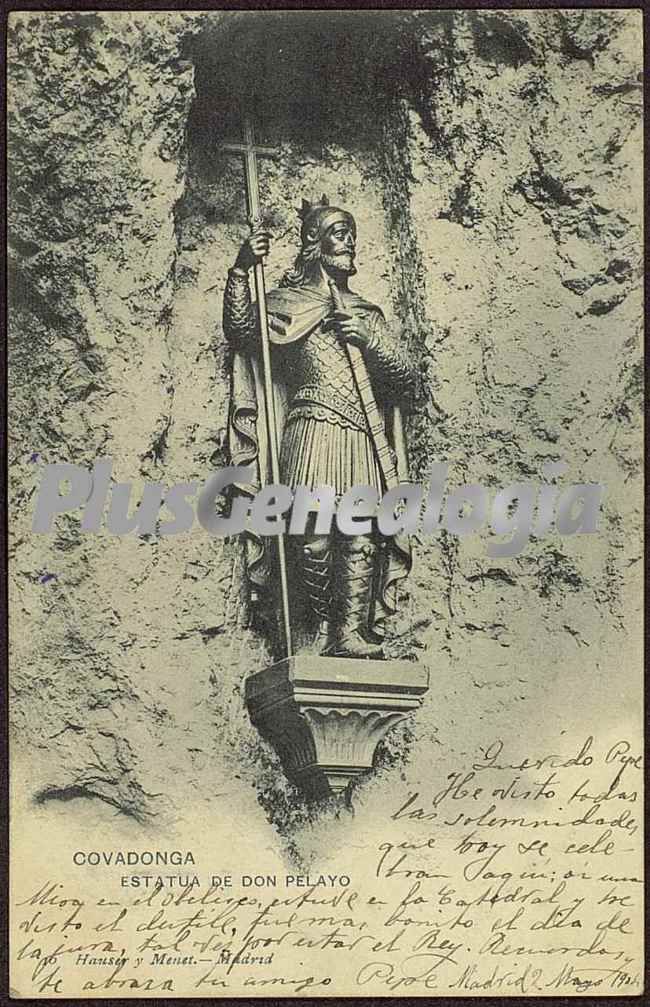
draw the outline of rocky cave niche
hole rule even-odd
[[[189,315],[210,330],[216,381],[214,451],[208,462],[216,468],[229,464],[224,430],[227,412],[228,358],[221,326],[221,293],[239,245],[248,232],[242,157],[222,150],[221,144],[242,141],[244,115],[254,123],[256,142],[277,151],[276,156],[258,161],[263,218],[272,235],[272,249],[266,267],[267,289],[274,287],[299,250],[299,209],[303,198],[318,199],[324,192],[332,203],[352,211],[358,226],[357,274],[351,286],[380,306],[402,332],[414,354],[420,354],[425,324],[419,299],[417,255],[408,219],[408,168],[405,137],[408,126],[407,73],[414,65],[410,38],[390,14],[373,17],[316,14],[264,15],[233,17],[225,29],[208,31],[192,43],[196,96],[188,119],[186,192],[177,209],[178,246],[176,315],[181,328]],[[246,676],[270,661],[268,653],[255,653],[258,647],[265,648],[264,634],[250,633],[249,667],[239,669]],[[229,555],[239,584],[240,626],[250,620],[236,542]],[[377,752],[380,761],[404,746],[403,727]],[[408,642],[403,626],[390,656],[400,657]],[[411,462],[415,472],[421,439],[414,435]],[[280,794],[270,795],[269,809],[275,819]],[[410,423],[418,424],[418,406],[415,402]]]
[[[179,242],[177,314],[183,315],[185,307],[203,314],[203,322],[211,333],[219,383],[226,389],[228,363],[220,316],[220,295],[240,243],[248,233],[242,156],[222,150],[223,143],[242,142],[244,117],[254,124],[256,143],[275,150],[275,156],[258,158],[262,217],[272,236],[272,249],[266,267],[267,290],[274,287],[299,250],[299,209],[303,198],[314,200],[326,193],[331,203],[345,207],[355,215],[358,229],[357,274],[351,286],[382,307],[417,355],[426,325],[418,295],[418,254],[409,228],[407,140],[409,102],[405,96],[414,69],[412,38],[392,15],[362,16],[290,13],[240,16],[194,40],[190,54],[195,67],[195,99],[189,115],[187,137],[188,159],[185,194],[177,209]],[[223,399],[211,465],[229,464],[224,441],[226,403]],[[417,467],[417,438],[413,438],[412,463]],[[410,421],[417,422],[417,402]]]
[[[246,714],[243,679],[268,663],[263,636],[249,630],[238,544],[199,534],[154,538],[78,536],[75,519],[61,520],[56,538],[29,536],[30,498],[41,476],[32,456],[88,464],[110,451],[119,480],[200,481],[225,462],[228,372],[220,302],[228,270],[247,231],[242,164],[219,145],[241,138],[240,107],[254,114],[258,142],[279,149],[276,159],[260,161],[261,200],[273,240],[266,281],[272,288],[296,253],[300,201],[326,194],[355,213],[359,228],[357,289],[391,315],[422,367],[422,384],[409,419],[410,480],[424,481],[431,458],[452,458],[454,480],[501,486],[538,473],[548,459],[568,461],[573,478],[607,483],[608,530],[582,556],[576,540],[549,538],[502,569],[486,558],[484,542],[441,537],[416,542],[416,572],[407,585],[410,598],[392,629],[389,657],[416,642],[419,662],[436,672],[436,692],[411,729],[397,727],[380,754],[386,769],[364,793],[384,802],[386,777],[405,766],[425,779],[435,737],[439,753],[463,752],[477,702],[484,716],[519,718],[524,698],[534,710],[564,697],[539,670],[541,653],[587,690],[590,671],[575,641],[600,640],[603,611],[616,621],[606,644],[618,661],[638,588],[626,573],[636,561],[637,501],[627,482],[639,470],[633,413],[639,398],[637,256],[640,213],[636,139],[639,79],[638,23],[623,11],[429,12],[197,12],[161,19],[61,14],[56,29],[18,20],[14,28],[14,73],[23,106],[13,116],[13,232],[20,274],[14,282],[14,427],[29,448],[12,460],[12,482],[25,533],[16,562],[25,615],[14,635],[14,720],[36,804],[93,799],[143,824],[173,821],[217,800],[228,779],[227,803],[256,818],[259,800],[278,832],[294,838],[304,810]],[[618,423],[615,446],[604,450],[603,422]],[[539,609],[539,634],[531,635],[529,611]],[[38,570],[57,573],[44,589]],[[38,75],[27,67],[38,52]]]

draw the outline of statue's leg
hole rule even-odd
[[[321,535],[308,535],[302,537],[302,580],[306,595],[304,602],[309,612],[312,624],[317,624],[317,634],[315,644],[318,653],[326,646],[332,605],[332,546],[330,537]]]
[[[368,631],[374,596],[376,566],[379,559],[379,548],[374,536],[341,537],[337,540],[334,570],[336,597],[336,612],[330,628],[330,642],[327,649],[328,655],[364,658],[379,658],[383,656],[381,645],[369,641]]]

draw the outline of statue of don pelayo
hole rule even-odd
[[[300,231],[301,247],[294,264],[267,298],[281,482],[290,487],[332,486],[339,497],[354,486],[371,486],[381,495],[408,477],[402,411],[414,389],[415,367],[398,330],[388,324],[381,309],[349,289],[349,279],[355,275],[356,223],[350,212],[331,206],[324,195],[318,203],[302,202]],[[333,525],[330,535],[314,535],[314,514],[304,536],[288,536],[292,627],[299,649],[333,657],[382,658],[386,619],[396,611],[398,582],[411,570],[410,546],[405,536],[382,537],[373,523],[370,535],[343,536]],[[268,469],[268,443],[259,360],[259,328],[248,272],[268,254],[270,236],[259,224],[242,246],[228,275],[224,296],[223,329],[232,351],[229,447],[232,465],[252,465],[257,478],[237,491],[252,496],[271,481]],[[247,573],[253,600],[267,615],[278,608],[277,583],[272,540],[246,532]]]

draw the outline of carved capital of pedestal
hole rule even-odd
[[[371,768],[376,746],[392,727],[420,705],[428,686],[428,673],[414,662],[361,660],[300,655],[282,661],[251,676],[246,682],[246,700],[251,719],[262,735],[277,751],[287,776],[311,798],[322,799],[343,791],[355,777]]]

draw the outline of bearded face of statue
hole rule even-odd
[[[351,217],[349,221],[340,221],[335,223],[326,231],[321,240],[320,247],[320,254],[321,262],[328,272],[338,272],[350,277],[357,272],[354,264],[356,249],[356,230]]]
[[[353,217],[348,212],[325,203],[312,208],[310,212],[303,214],[303,222],[301,230],[301,249],[292,269],[286,271],[279,286],[297,288],[319,276],[319,264],[333,279],[351,276],[357,272],[354,263],[356,248],[356,225]],[[304,201],[307,207],[312,206]]]

